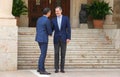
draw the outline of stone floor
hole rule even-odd
[[[51,76],[43,75],[41,75],[34,70],[27,70],[25,71],[21,70],[17,71],[5,72],[0,72],[0,77],[120,77],[120,69],[82,69],[84,70],[80,69],[82,70],[74,69],[75,70],[70,69],[72,70],[66,70],[66,73],[62,74],[64,73],[57,73],[57,74],[50,70],[47,70],[52,73]]]

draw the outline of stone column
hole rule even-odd
[[[0,0],[0,18],[13,18],[13,16],[11,12],[12,12],[12,7],[11,9],[12,5],[12,2],[14,1],[10,0]]]
[[[84,4],[88,3],[87,2],[87,0],[71,0],[70,4],[71,2],[70,7],[70,15],[71,25],[73,28],[77,28],[80,27],[79,24],[79,14],[81,7],[82,2]]]
[[[107,14],[106,19],[104,23],[104,28],[117,28],[117,25],[114,24],[113,19],[113,15],[108,15]],[[113,10],[114,0],[103,0],[108,3],[109,3],[109,6],[112,7]]]
[[[18,29],[16,25],[16,20],[12,14],[12,2],[14,1],[10,0],[0,0],[0,71],[12,71],[17,70],[17,41],[18,33]]]

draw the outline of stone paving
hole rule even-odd
[[[35,71],[37,70],[27,70],[25,71],[21,70],[17,71],[5,72],[0,72],[0,77],[120,77],[120,69],[79,69],[81,70],[77,69],[79,70],[74,69],[72,70],[73,69],[68,70],[67,68],[66,73],[54,73],[54,71],[52,70],[47,70],[52,73],[50,76],[46,75],[40,75],[40,74]]]

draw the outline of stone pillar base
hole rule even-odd
[[[80,29],[88,29],[88,24],[80,24]]]
[[[16,26],[16,19],[10,18],[12,19],[0,19],[0,27],[2,26],[6,27],[4,26],[13,26],[11,27]]]
[[[16,20],[14,19],[0,19],[0,71],[13,71],[17,70],[17,47],[18,33],[18,29],[16,25]]]
[[[117,25],[113,24],[114,25],[105,25],[107,24],[103,25],[103,28],[106,29],[117,29]]]

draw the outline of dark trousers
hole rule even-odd
[[[38,42],[40,49],[41,52],[38,63],[38,68],[39,70],[44,72],[45,70],[45,65],[44,62],[45,64],[45,59],[46,57],[48,44],[46,43],[42,43]]]
[[[61,70],[64,70],[65,61],[66,49],[66,43],[62,42],[61,40],[61,38],[57,44],[54,44],[54,50],[55,48],[54,55],[54,66],[56,70],[59,70],[59,61],[60,55],[58,54],[61,54],[61,58],[60,67]]]

